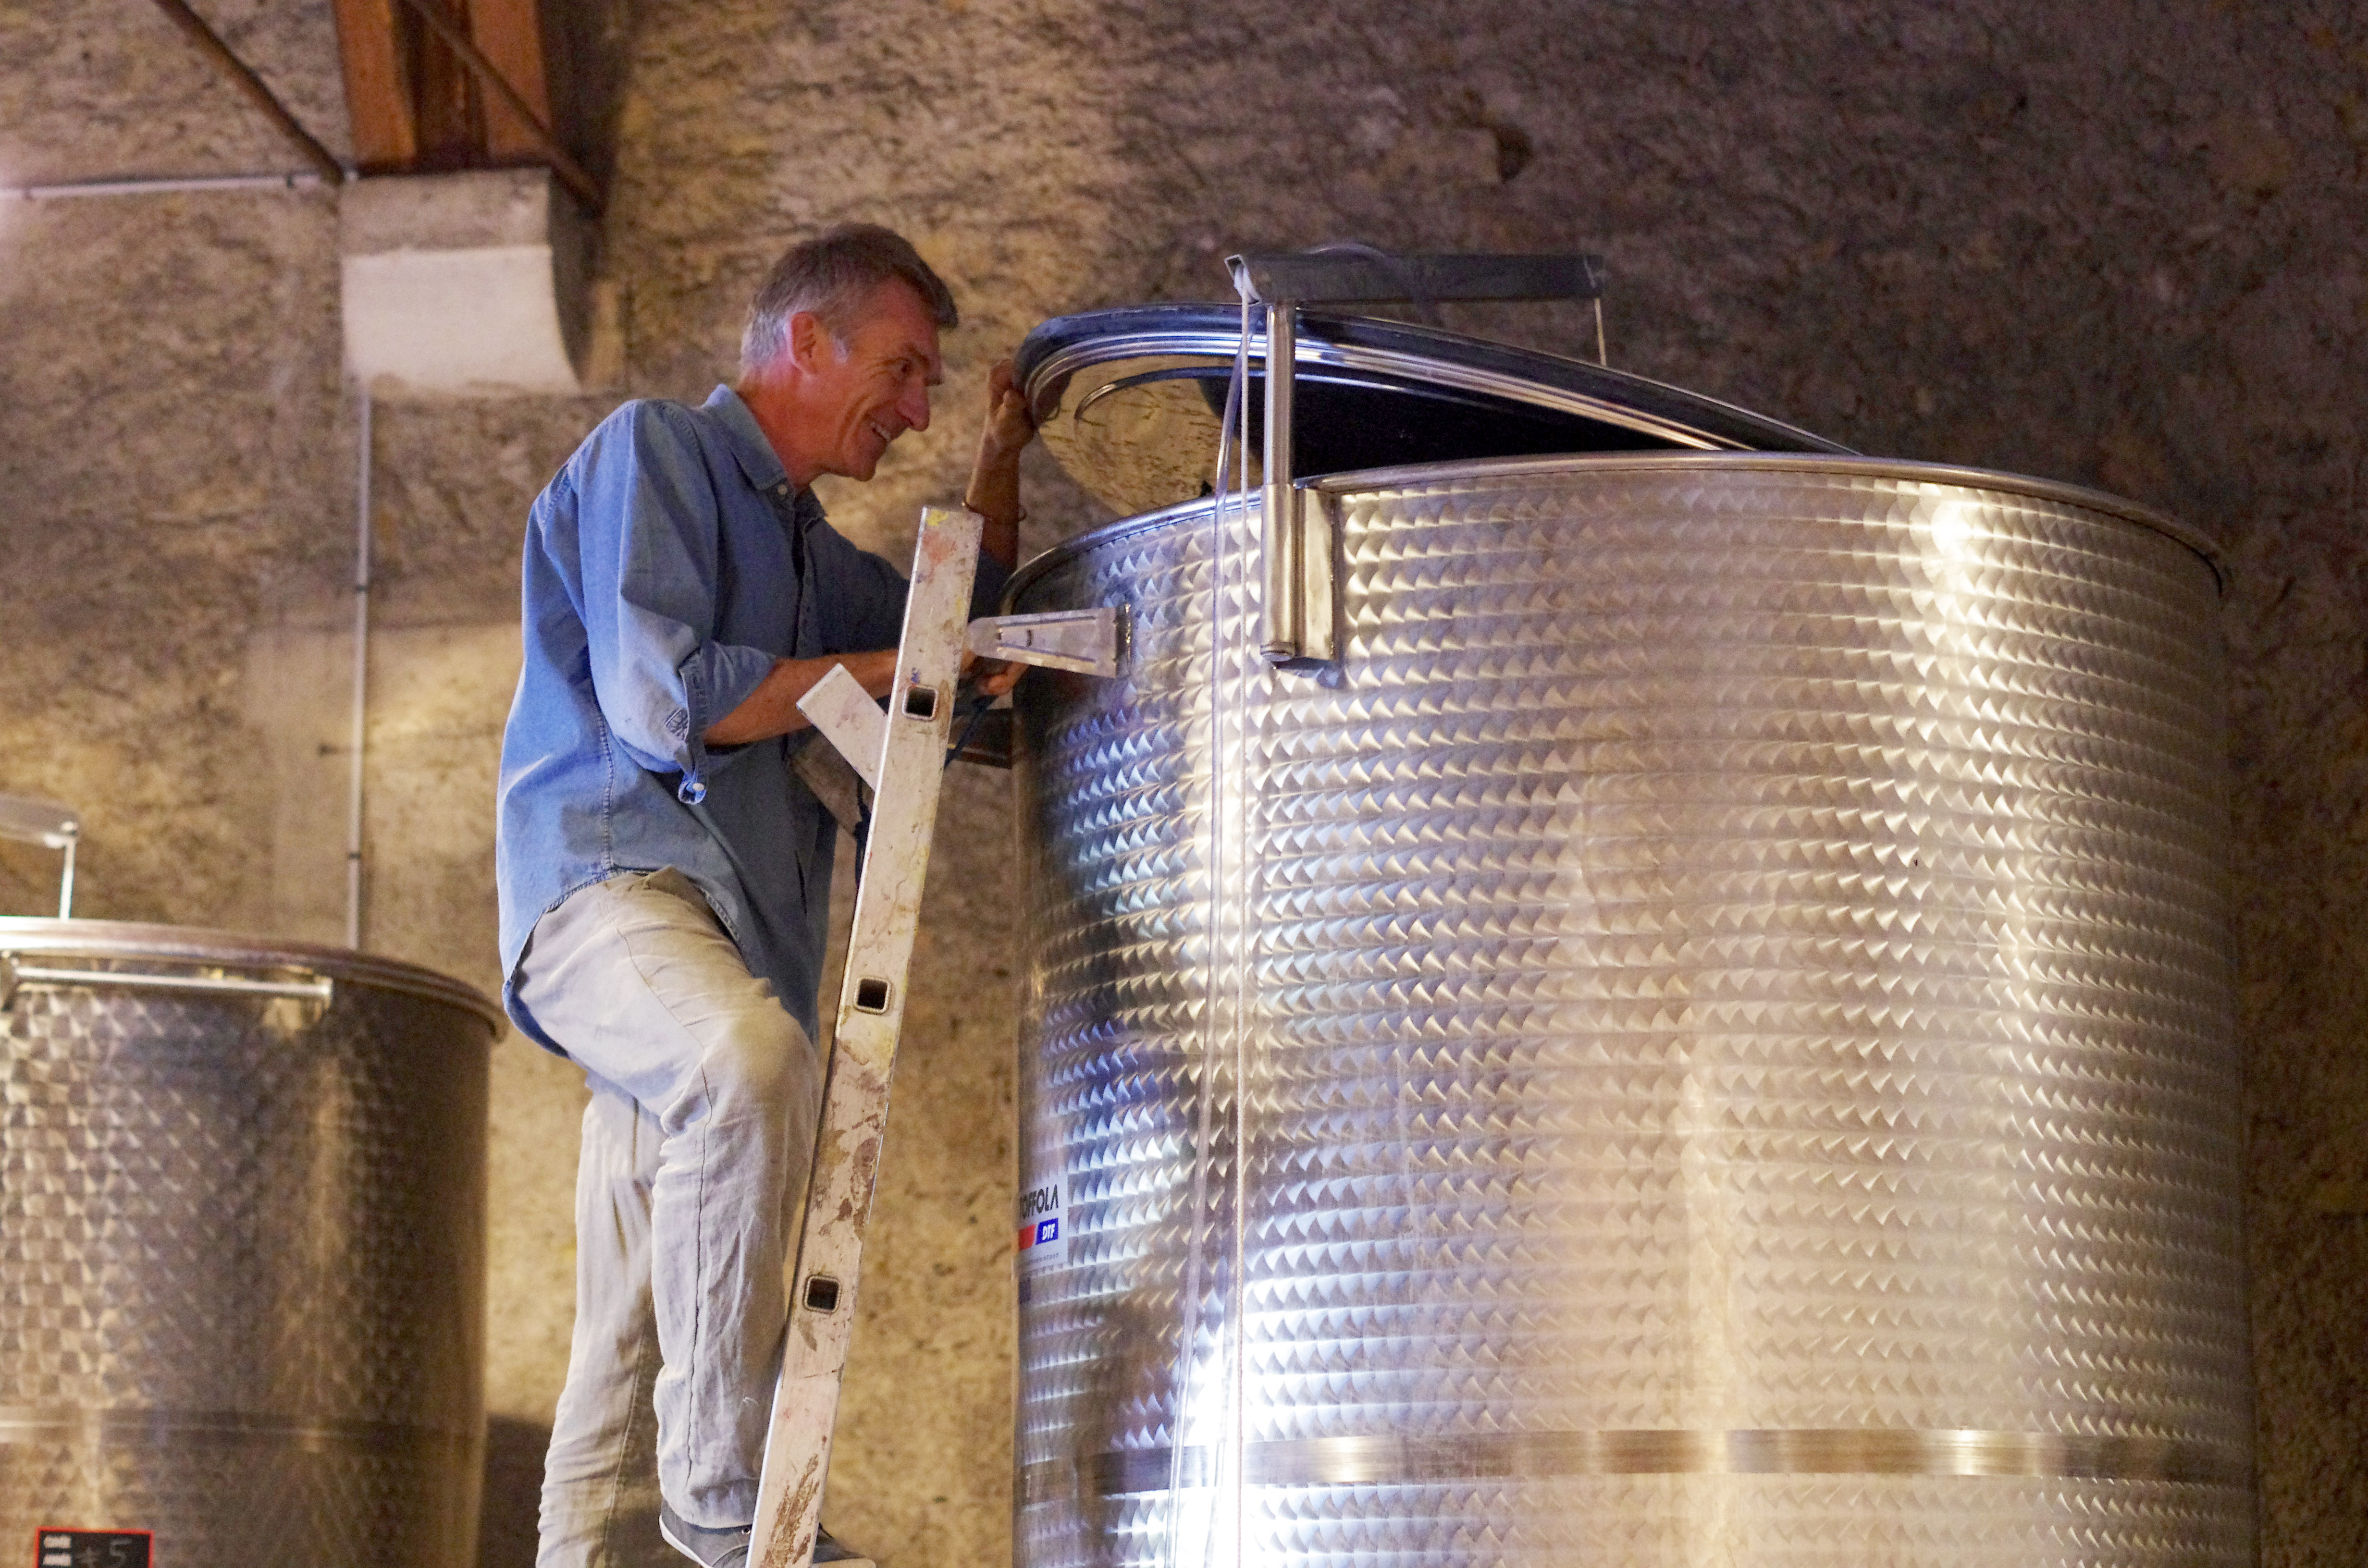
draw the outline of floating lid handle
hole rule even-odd
[[[1297,312],[1300,304],[1413,302],[1429,309],[1439,301],[1546,301],[1600,300],[1601,258],[1584,255],[1389,255],[1368,245],[1338,245],[1300,253],[1244,253],[1227,258],[1227,266],[1245,305],[1265,307],[1265,431],[1261,523],[1261,566],[1264,578],[1262,653],[1278,669],[1318,672],[1337,659],[1335,583],[1329,527],[1319,500],[1302,495],[1293,483],[1292,413]]]

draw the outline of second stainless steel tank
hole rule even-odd
[[[0,919],[0,1543],[28,1555],[36,1529],[77,1564],[147,1561],[161,1568],[458,1568],[473,1562],[481,1466],[486,1057],[499,1015],[472,989],[417,968],[354,953],[168,927],[74,920]]]

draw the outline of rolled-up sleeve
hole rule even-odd
[[[678,776],[677,797],[691,804],[703,799],[710,776],[737,753],[710,753],[701,739],[707,729],[746,699],[772,669],[774,654],[715,640],[721,520],[687,411],[659,403],[639,403],[625,409],[598,437],[579,481],[583,610],[594,688],[603,716],[622,752],[647,771]]]

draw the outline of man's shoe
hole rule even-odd
[[[668,1545],[704,1568],[746,1568],[753,1526],[712,1529],[688,1524],[662,1499],[659,1510],[660,1535]]]
[[[816,1542],[813,1560],[815,1564],[834,1563],[838,1568],[876,1568],[872,1560],[838,1541],[826,1531],[818,1528]]]
[[[753,1525],[713,1530],[687,1524],[662,1499],[659,1511],[660,1533],[668,1545],[706,1568],[746,1568]],[[830,1563],[839,1568],[876,1568],[872,1561],[838,1541],[825,1530],[818,1529],[813,1561],[817,1564]]]

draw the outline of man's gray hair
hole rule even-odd
[[[950,290],[904,237],[875,223],[844,223],[789,248],[772,268],[754,297],[742,339],[741,360],[744,374],[767,366],[787,348],[789,318],[802,312],[814,313],[842,347],[853,331],[861,305],[881,284],[901,278],[916,290],[941,329],[958,325],[958,312]]]

